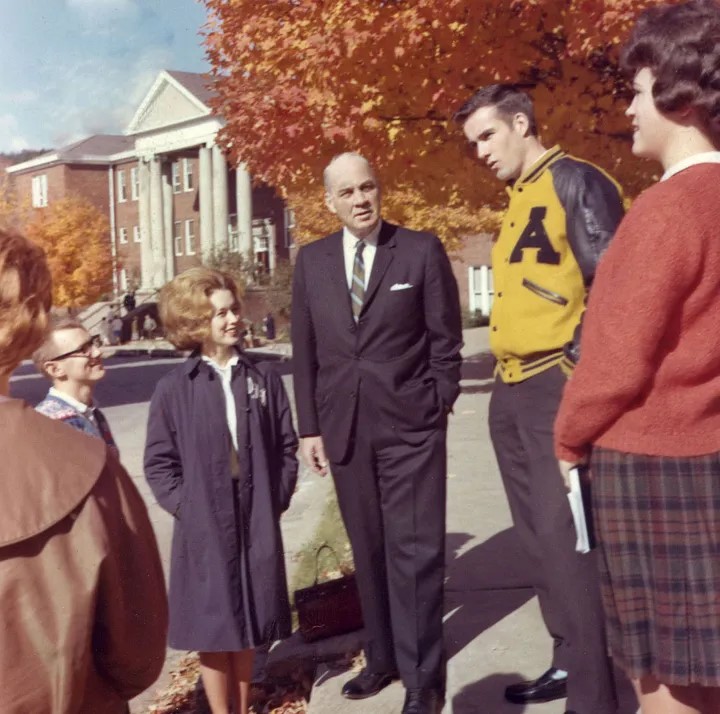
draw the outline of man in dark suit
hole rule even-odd
[[[343,230],[300,249],[295,267],[292,316],[294,378],[302,456],[315,472],[325,476],[330,465],[341,511],[352,544],[365,625],[366,669],[342,688],[344,697],[358,699],[374,695],[399,674],[407,691],[402,714],[424,714],[439,711],[443,678],[442,627],[446,482],[446,419],[459,392],[462,337],[458,289],[440,239],[382,221],[380,187],[371,165],[359,154],[341,154],[325,170],[326,205],[344,224]]]

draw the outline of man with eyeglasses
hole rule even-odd
[[[117,449],[107,420],[96,405],[93,396],[95,387],[105,374],[100,347],[101,337],[91,335],[78,320],[66,318],[55,322],[51,327],[45,341],[33,355],[33,361],[38,370],[51,380],[52,384],[46,397],[37,405],[36,410],[50,418],[63,421],[72,427],[92,436],[103,439],[108,446]]]

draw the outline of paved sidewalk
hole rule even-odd
[[[464,331],[465,341],[462,391],[450,421],[448,437],[448,488],[445,625],[445,637],[448,660],[446,714],[564,714],[565,701],[528,706],[508,704],[502,696],[506,684],[536,677],[548,668],[551,656],[551,641],[543,626],[536,600],[529,585],[528,569],[511,527],[511,520],[488,434],[487,415],[492,379],[493,362],[488,352],[487,327]],[[340,686],[352,675],[345,672],[323,670],[319,674],[310,704],[310,714],[399,714],[404,696],[402,685],[395,683],[380,695],[364,701],[350,702],[339,697]],[[635,714],[636,708],[632,694],[624,689],[620,714]]]

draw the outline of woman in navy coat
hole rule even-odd
[[[240,307],[235,284],[227,274],[204,268],[192,268],[169,282],[160,293],[160,313],[169,340],[180,349],[194,349],[189,358],[159,381],[151,402],[145,456],[145,476],[159,504],[175,517],[169,585],[170,647],[199,651],[202,678],[213,714],[228,714],[230,697],[235,700],[235,712],[246,713],[254,648],[290,634],[291,621],[279,519],[289,504],[297,480],[296,439],[288,400],[280,376],[264,367],[252,365],[235,345],[240,335]]]

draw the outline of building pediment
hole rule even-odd
[[[145,97],[138,108],[125,133],[129,135],[134,135],[182,124],[208,117],[211,113],[211,109],[197,96],[167,71],[162,71]]]

